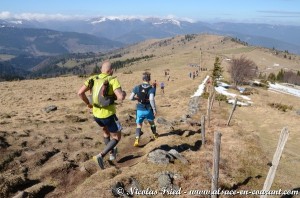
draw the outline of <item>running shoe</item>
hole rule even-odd
[[[154,140],[158,139],[159,136],[158,133],[154,133],[153,136],[153,137]]]
[[[93,160],[97,163],[98,163],[99,167],[102,169],[104,169],[104,165],[103,158],[100,154],[96,156],[93,156]]]
[[[117,147],[114,147],[112,151],[109,155],[109,160],[112,161],[116,159],[117,154],[118,150],[117,152]]]
[[[134,147],[138,147],[139,145],[139,138],[135,138]]]

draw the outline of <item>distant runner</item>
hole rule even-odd
[[[164,95],[164,89],[165,85],[164,82],[161,82],[160,85],[161,91]]]
[[[158,138],[158,135],[156,131],[156,127],[154,121],[156,113],[156,107],[154,98],[155,96],[155,90],[149,83],[151,79],[150,75],[152,74],[148,73],[144,73],[142,78],[143,82],[142,84],[135,86],[129,98],[131,100],[137,100],[138,102],[136,106],[137,111],[136,112],[136,125],[137,123],[136,132],[136,136],[134,144],[135,147],[139,146],[139,142],[141,134],[142,122],[143,124],[144,119],[147,119],[151,127],[151,132],[152,130],[154,140]]]
[[[155,91],[154,92],[154,96],[156,92],[157,83],[156,80],[152,83],[152,87],[153,87]]]

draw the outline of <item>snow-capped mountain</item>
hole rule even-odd
[[[193,22],[186,20],[181,20],[173,18],[142,17],[114,16],[108,17],[101,17],[86,19],[79,19],[75,18],[71,20],[46,20],[42,21],[14,19],[0,20],[0,27],[4,27],[43,28],[67,32],[75,32],[91,34],[100,37],[104,37],[116,41],[129,44],[139,42],[147,39],[171,37],[180,34],[191,34],[210,33],[226,35],[236,37],[249,43],[250,44],[264,46],[262,47],[274,48],[300,54],[300,26],[294,26],[274,25],[262,24],[234,23],[215,23]]]
[[[144,18],[126,17],[116,17],[113,16],[109,17],[101,17],[93,19],[92,18],[90,23],[94,25],[97,24],[108,21],[124,21],[122,22],[129,21],[136,21],[140,20],[142,21],[151,23],[152,25],[169,24],[173,24],[179,26],[180,26],[181,21],[179,20],[174,19],[170,18],[166,19],[162,18]]]

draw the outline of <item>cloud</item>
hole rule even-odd
[[[271,19],[271,18],[282,21],[285,20],[291,20],[289,21],[285,21],[285,24],[289,23],[290,24],[299,24],[294,22],[299,21],[300,16],[300,12],[296,11],[287,11],[269,10],[264,10],[262,11],[257,11],[262,14],[261,17],[267,18]]]
[[[295,15],[293,16],[298,15],[300,16],[300,12],[288,11],[280,11],[272,10],[274,11],[270,10],[269,11],[267,10],[265,11],[258,11],[259,13],[272,14],[288,15]]]
[[[264,15],[264,17],[275,18],[292,18],[290,17],[295,18],[299,18],[300,16],[300,15]]]
[[[9,12],[5,11],[1,12],[0,13],[0,19],[9,19],[14,18],[12,19],[17,19],[22,20],[20,19],[27,20],[35,20],[39,21],[54,20],[58,20],[63,21],[75,19],[81,19],[86,18],[85,16],[77,15],[72,15],[54,14],[33,13],[27,13],[13,14]]]
[[[7,19],[28,20],[32,20],[41,21],[54,20],[65,21],[77,19],[84,19],[100,17],[98,16],[92,16],[74,15],[54,14],[33,13],[24,13],[14,14],[7,11],[2,11],[4,12],[0,12],[0,19]],[[118,16],[101,16],[112,20],[117,19],[123,20],[130,19],[139,19],[144,20],[151,17],[156,18],[161,18],[174,19],[186,21],[191,22],[196,22],[190,18],[178,17],[174,15],[162,16],[155,16],[127,15],[120,15]]]
[[[0,19],[6,19],[11,18],[11,13],[6,11],[2,12],[0,12]]]

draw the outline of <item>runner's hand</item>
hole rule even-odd
[[[93,107],[93,105],[89,104],[88,105],[87,104],[88,108],[92,109]]]

